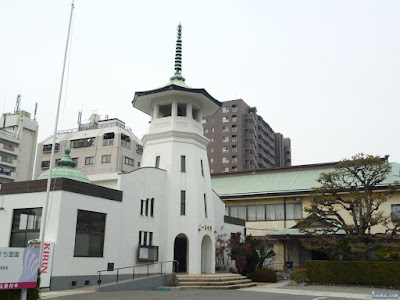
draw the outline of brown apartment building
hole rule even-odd
[[[284,138],[282,134],[274,132],[270,126],[258,115],[255,107],[251,107],[245,103],[242,99],[223,102],[221,108],[211,117],[203,118],[204,136],[211,140],[208,146],[208,155],[211,173],[233,172],[239,171],[291,166],[291,147],[289,138]]]

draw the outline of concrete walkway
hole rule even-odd
[[[320,297],[328,297],[346,299],[371,299],[372,290],[376,292],[374,293],[398,294],[400,295],[400,291],[387,289],[362,287],[325,286],[323,285],[295,286],[288,286],[289,280],[284,280],[277,283],[254,287],[235,290],[231,290],[230,292],[235,292],[239,293],[244,292],[253,292],[279,294]],[[81,295],[87,293],[94,293],[97,286],[90,286],[69,290],[46,292],[40,292],[41,299],[50,299],[64,296]],[[385,298],[388,299],[397,299],[395,298]]]
[[[284,280],[277,283],[254,287],[250,288],[246,288],[238,291],[248,291],[261,292],[281,294],[292,295],[299,295],[321,297],[333,297],[345,299],[372,299],[372,290],[376,293],[386,293],[387,295],[394,294],[400,294],[399,290],[394,290],[378,288],[358,287],[330,286],[320,285],[298,286],[288,286],[290,280]]]

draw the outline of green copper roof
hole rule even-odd
[[[181,75],[182,67],[182,43],[181,34],[182,28],[181,24],[178,25],[177,36],[176,46],[175,65],[175,75],[170,78],[171,82],[174,81],[180,81],[184,82],[185,80],[185,78]]]
[[[76,170],[75,167],[75,163],[71,158],[69,154],[71,152],[71,148],[66,148],[65,153],[61,160],[59,160],[56,167],[52,170],[51,174],[51,178],[66,178],[82,182],[89,183],[91,183],[90,182],[87,176],[81,172]],[[38,177],[38,180],[44,179],[48,179],[50,170],[47,170]]]
[[[304,232],[299,232],[301,231],[297,228],[297,224],[294,225],[281,230],[275,231],[269,234],[269,235],[278,236],[304,236],[307,234]],[[324,231],[324,227],[316,227],[312,229],[316,231],[315,232],[314,234],[322,234]],[[336,233],[336,234],[341,235],[347,234],[346,233],[343,229],[339,229]],[[333,233],[329,233],[329,235],[335,234]]]
[[[311,190],[316,187],[320,186],[317,180],[321,172],[333,172],[335,163],[328,163],[326,164],[321,164],[297,166],[285,168],[236,173],[227,175],[224,174],[212,175],[212,187],[217,194],[221,197],[235,197],[253,195],[280,194],[289,193],[303,193]],[[400,180],[400,165],[397,163],[390,163],[392,171],[381,185],[385,185]]]

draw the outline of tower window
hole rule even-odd
[[[148,216],[149,210],[149,199],[146,199],[145,204],[145,215]]]
[[[143,217],[144,215],[144,210],[145,204],[145,200],[142,199],[141,202],[140,213]]]
[[[204,178],[204,173],[203,160],[200,160],[201,166],[201,173]]]
[[[150,216],[153,217],[154,217],[154,198],[151,198],[150,203]]]
[[[179,103],[178,106],[178,116],[181,116],[186,117],[186,106],[188,105]]]
[[[208,218],[207,209],[207,208],[206,193],[205,195],[204,193],[204,203],[205,213],[205,217]]]
[[[192,110],[192,116],[194,120],[199,121],[199,110],[194,108]]]
[[[186,191],[182,190],[181,191],[181,200],[180,215],[185,215],[186,203]]]
[[[159,168],[160,162],[160,156],[156,156],[155,167],[158,168]]]
[[[186,158],[185,156],[181,156],[181,172],[186,172]]]
[[[171,116],[171,109],[172,105],[170,103],[169,105],[165,105],[159,106],[159,113],[158,117],[161,118]]]

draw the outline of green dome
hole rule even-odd
[[[51,178],[66,178],[82,182],[89,183],[91,183],[90,182],[87,176],[83,173],[75,169],[75,163],[71,158],[69,154],[72,150],[69,148],[65,148],[65,153],[61,160],[58,161],[57,165],[53,170],[51,174]],[[44,179],[48,179],[50,170],[47,170],[38,177],[38,180]]]

